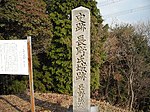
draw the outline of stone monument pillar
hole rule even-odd
[[[84,7],[79,7],[77,8],[72,10],[72,55],[73,73],[73,112],[90,112],[90,13],[89,9],[88,9]]]

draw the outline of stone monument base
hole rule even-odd
[[[99,107],[94,105],[91,105],[91,112],[99,112]],[[73,112],[73,106],[71,104],[69,108],[67,111],[68,112]]]

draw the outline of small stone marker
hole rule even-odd
[[[90,112],[90,13],[89,9],[86,8],[82,6],[72,10],[72,54],[73,72],[73,112]]]

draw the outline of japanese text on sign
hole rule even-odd
[[[85,57],[87,49],[86,39],[84,35],[82,34],[76,37],[77,38],[76,45],[77,43],[76,50],[77,51],[76,54],[77,65],[76,70],[76,80],[80,80],[85,81],[85,80],[87,77],[87,63]],[[76,32],[80,30],[82,32],[84,32],[86,29],[85,14],[84,14],[80,12],[79,13],[76,17],[77,21],[76,26]],[[81,108],[84,107],[84,103],[85,103],[84,99],[85,95],[84,85],[81,83],[78,87],[78,91],[77,92],[78,96],[78,100],[77,104],[78,102],[77,106]]]
[[[76,112],[90,112],[90,10],[86,8],[81,6],[72,10],[72,54],[73,72],[73,111]]]
[[[27,40],[0,40],[0,74],[13,74],[24,75],[28,75],[28,63],[27,46]]]

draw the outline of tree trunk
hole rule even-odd
[[[133,84],[133,79],[134,73],[133,72],[133,68],[132,66],[129,78],[130,88],[131,93],[131,97],[129,109],[131,111],[133,107],[134,97]]]

